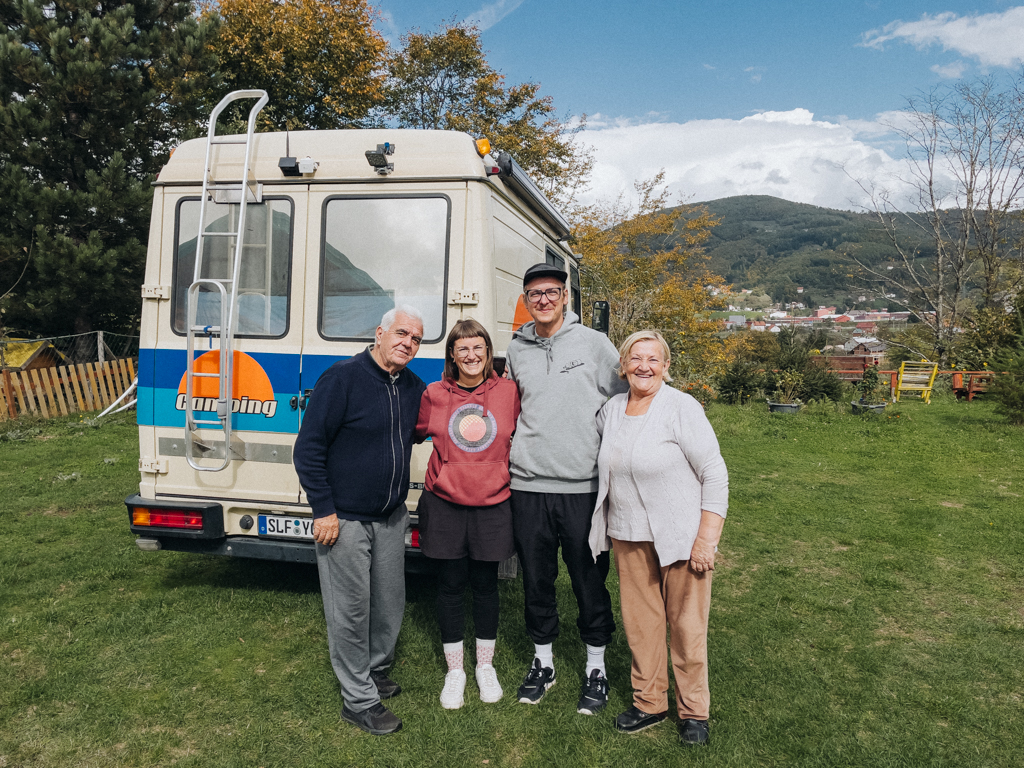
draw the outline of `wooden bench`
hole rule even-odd
[[[975,396],[985,393],[994,380],[994,373],[986,371],[979,371],[975,372],[954,372],[952,378],[952,389],[958,400],[966,398],[969,403]],[[964,376],[968,377],[965,384]]]
[[[920,397],[926,404],[930,403],[930,398],[938,368],[938,364],[925,361],[919,362],[904,361],[901,365],[899,370],[895,395],[895,401],[899,402],[901,394],[906,394]]]

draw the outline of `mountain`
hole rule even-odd
[[[869,263],[885,265],[898,257],[874,214],[843,211],[792,202],[768,196],[735,196],[702,203],[720,222],[705,245],[713,270],[737,288],[762,289],[776,301],[801,301],[808,305],[834,305],[848,307],[855,303],[859,292],[846,251],[854,251]],[[910,222],[900,232],[902,241],[915,242],[924,257],[929,249],[929,243],[920,241]],[[797,287],[804,287],[803,294],[797,293]]]

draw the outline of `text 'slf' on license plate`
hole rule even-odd
[[[272,536],[305,539],[313,539],[313,518],[290,517],[275,515],[258,515],[258,535],[263,536]]]

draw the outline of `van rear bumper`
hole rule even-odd
[[[263,539],[247,536],[231,536],[217,541],[189,539],[166,535],[158,536],[148,533],[136,540],[139,548],[146,551],[163,550],[213,555],[316,564],[315,544],[309,542],[297,542]],[[419,549],[406,547],[406,570],[413,573],[434,573],[436,565],[423,556]],[[152,542],[158,543],[153,547]]]
[[[217,541],[186,539],[175,536],[154,536],[150,534],[145,537],[159,541],[160,549],[180,552],[270,560],[316,564],[315,545],[311,542],[299,542],[265,539],[247,536],[229,536]]]

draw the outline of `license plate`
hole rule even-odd
[[[313,519],[309,518],[289,517],[274,515],[258,515],[258,535],[263,536],[273,536],[304,539],[313,539]]]

